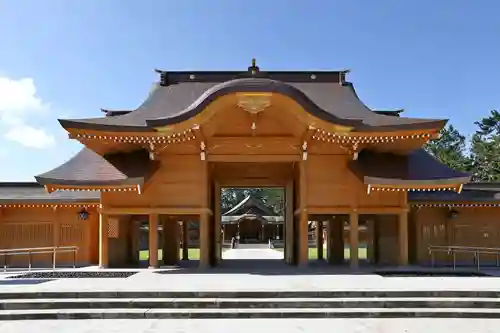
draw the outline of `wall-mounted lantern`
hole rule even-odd
[[[89,216],[89,213],[88,212],[85,208],[83,209],[82,210],[78,212],[78,216],[79,220],[88,220]]]

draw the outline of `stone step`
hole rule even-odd
[[[247,309],[84,309],[21,310],[0,310],[0,320],[26,320],[71,319],[187,319],[237,319],[250,318],[254,319],[273,318],[362,318],[500,318],[500,309],[427,309],[423,308],[403,309],[364,308],[354,309],[312,309],[308,308],[300,309],[252,309]]]
[[[473,290],[442,290],[438,291],[434,290],[409,291],[399,290],[351,290],[345,291],[339,290],[337,291],[70,291],[50,292],[46,291],[36,292],[0,292],[0,299],[4,300],[11,299],[40,299],[99,298],[195,298],[266,298],[264,299],[273,298],[383,298],[387,297],[396,298],[459,298],[463,297],[474,298],[500,298],[500,291],[490,290],[475,291]]]
[[[74,299],[48,299],[0,300],[0,310],[31,310],[84,309],[207,309],[309,309],[375,308],[400,309],[423,308],[461,309],[468,308],[493,309],[500,309],[500,299],[484,298],[284,298],[266,299],[208,298],[111,298],[97,298],[91,299],[78,298]]]

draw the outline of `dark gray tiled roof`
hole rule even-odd
[[[194,116],[200,112],[210,103],[218,97],[238,91],[249,92],[274,92],[289,96],[304,107],[307,111],[322,119],[342,125],[353,127],[357,130],[380,131],[422,129],[434,129],[443,127],[447,121],[414,118],[396,117],[375,112],[368,108],[358,97],[351,83],[338,81],[338,76],[331,76],[335,81],[297,79],[303,73],[291,72],[287,76],[287,72],[280,72],[280,81],[272,79],[273,73],[269,72],[258,77],[242,78],[231,79],[227,81],[197,82],[175,80],[164,85],[158,84],[140,107],[129,113],[115,113],[115,116],[83,119],[65,120],[59,120],[62,126],[66,128],[74,128],[119,131],[150,131],[155,127],[178,123]],[[214,78],[219,74],[223,77],[228,78],[221,73],[207,74],[207,79]],[[193,72],[194,77],[200,75]]]
[[[87,186],[132,185],[141,185],[159,168],[159,161],[150,161],[149,154],[146,150],[139,150],[127,153],[119,153],[109,154],[102,156],[84,147],[79,153],[62,165],[50,171],[35,177],[40,184],[49,185],[55,184],[60,185]]]
[[[65,203],[88,202],[100,202],[100,193],[93,191],[78,191],[74,192],[64,191],[59,191],[48,193],[42,185],[32,182],[5,182],[0,184],[0,203],[6,204],[15,203],[47,203],[58,202]]]
[[[238,216],[248,214],[264,216],[277,216],[277,214],[269,207],[264,204],[261,200],[257,199],[250,195],[237,204],[231,209],[223,214],[225,216]]]
[[[420,202],[470,202],[493,203],[500,203],[500,188],[496,191],[486,190],[468,189],[464,187],[461,193],[458,193],[450,191],[426,192],[410,192],[408,195],[408,200],[415,203]],[[475,184],[470,184],[473,186]]]
[[[493,191],[500,192],[500,182],[475,182],[473,183],[469,183],[464,185],[464,188],[470,190],[476,190]]]
[[[471,178],[468,174],[454,170],[436,160],[423,149],[418,149],[406,155],[398,155],[390,153],[381,153],[364,150],[360,152],[357,161],[351,161],[349,165],[352,171],[362,179],[365,184],[382,185],[430,185],[451,185],[467,183]]]

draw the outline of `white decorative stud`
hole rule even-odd
[[[307,141],[304,141],[302,147],[303,152],[302,155],[302,160],[307,160],[308,156],[308,154],[307,149],[308,145]]]

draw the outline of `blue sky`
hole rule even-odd
[[[473,133],[475,120],[488,114],[491,109],[500,107],[500,1],[433,0],[408,1],[324,0],[297,1],[293,0],[165,0],[161,1],[95,0],[0,0],[0,181],[32,180],[34,175],[44,172],[64,162],[80,149],[79,143],[69,140],[55,119],[101,116],[100,108],[125,109],[133,108],[142,102],[157,77],[152,69],[179,70],[245,70],[254,56],[262,70],[352,69],[348,79],[354,83],[362,100],[372,108],[405,108],[407,116],[447,118],[465,134]]]

